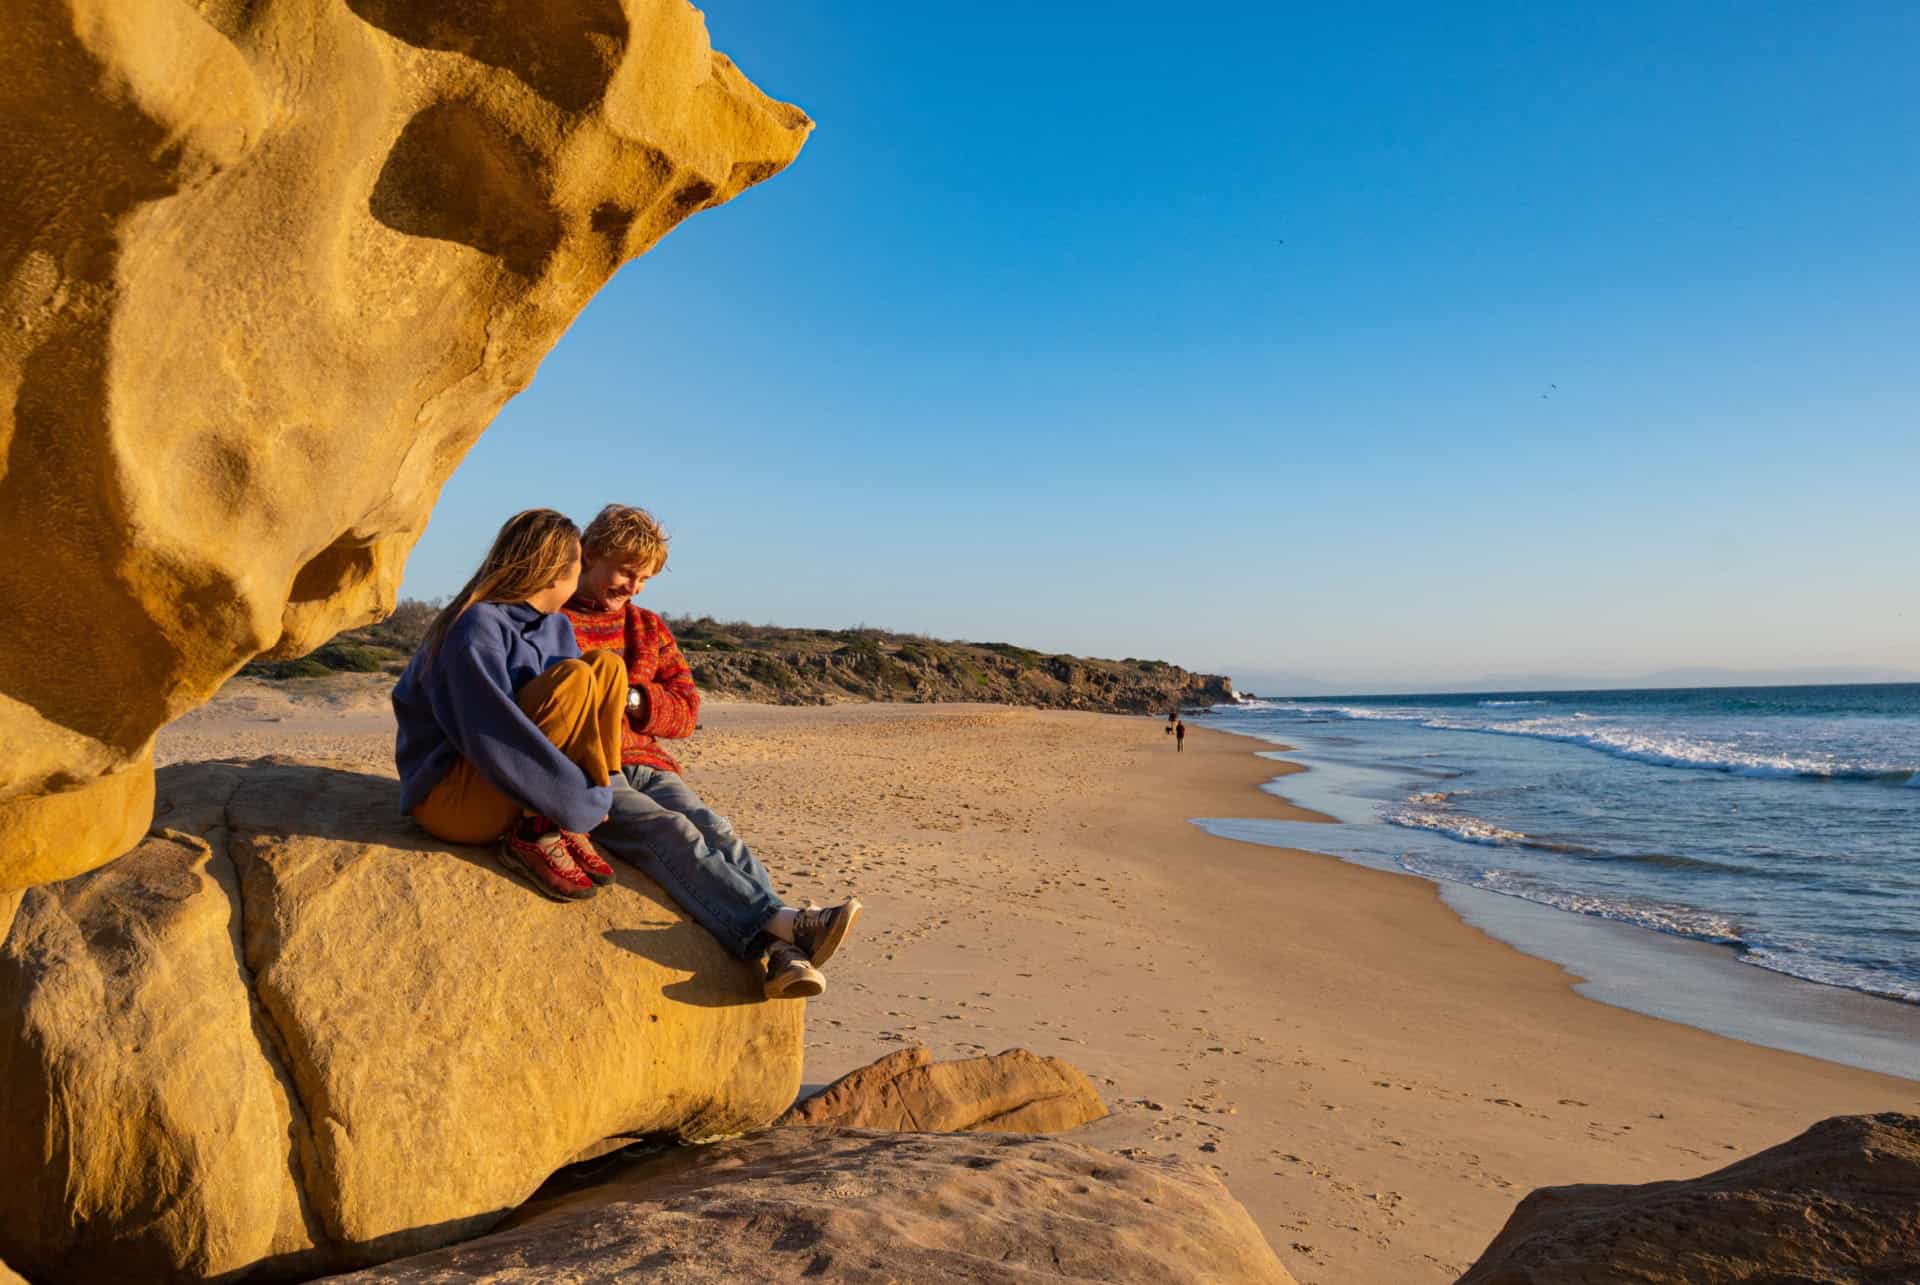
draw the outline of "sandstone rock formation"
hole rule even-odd
[[[595,1187],[530,1207],[495,1235],[331,1282],[470,1282],[505,1285],[510,1282],[668,1280],[684,1285],[820,1279],[849,1285],[995,1285],[1052,1281],[1287,1285],[1293,1281],[1245,1211],[1211,1173],[1175,1160],[1132,1160],[1062,1141],[1019,1135],[876,1133],[822,1129],[778,1129],[754,1136],[676,1152]]]
[[[1036,1133],[1062,1132],[1104,1117],[1108,1113],[1091,1081],[1069,1063],[1016,1048],[991,1056],[934,1064],[928,1049],[917,1046],[897,1051],[838,1080],[822,1092],[799,1103],[775,1122],[777,1126],[799,1125],[938,1132],[981,1131]]]
[[[560,0],[539,4],[395,0],[16,0],[7,6],[7,74],[0,78],[0,193],[0,615],[0,889],[23,887],[87,870],[137,843],[152,815],[151,736],[255,655],[295,656],[390,609],[406,557],[453,467],[607,277],[690,214],[728,200],[791,162],[812,124],[799,109],[766,98],[709,45],[703,17],[683,0]]]
[[[446,1244],[487,1229],[553,1172],[607,1136],[661,1133],[703,1139],[763,1126],[792,1101],[800,1080],[803,1004],[760,1000],[757,969],[734,960],[631,868],[587,904],[553,904],[508,876],[484,850],[443,851],[397,816],[396,781],[299,763],[186,764],[162,771],[157,828],[133,853],[89,874],[26,891],[0,952],[0,1194],[0,1258],[44,1280],[199,1279],[258,1266],[284,1274],[344,1269]]]
[[[1539,1189],[1525,1198],[1477,1263],[1460,1279],[1461,1285],[1583,1285],[1601,1281],[1623,1285],[1812,1285],[1920,1281],[1920,1115],[1887,1114],[1830,1118],[1789,1141],[1703,1177],[1635,1186],[1583,1185]]]

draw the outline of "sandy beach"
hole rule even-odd
[[[859,893],[869,907],[857,939],[830,965],[830,992],[810,1005],[806,1081],[818,1085],[911,1041],[945,1058],[1018,1046],[1068,1058],[1096,1080],[1113,1113],[1078,1136],[1111,1150],[1179,1155],[1217,1168],[1301,1282],[1449,1281],[1473,1260],[1529,1189],[1566,1182],[1640,1182],[1697,1175],[1784,1139],[1829,1114],[1920,1108],[1920,1084],[1765,1049],[1611,1007],[1575,994],[1570,973],[1505,946],[1459,920],[1426,881],[1203,834],[1189,817],[1304,817],[1259,786],[1284,770],[1245,738],[1195,728],[1179,756],[1156,720],[975,706],[852,705],[806,709],[711,703],[683,756],[689,778],[746,836],[792,899]],[[280,753],[329,757],[390,771],[391,732],[376,679],[311,700],[245,681],[161,733],[159,761]]]

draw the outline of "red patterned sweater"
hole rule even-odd
[[[623,732],[622,766],[643,765],[676,773],[681,769],[655,738],[685,738],[695,730],[701,700],[691,672],[670,631],[658,615],[628,602],[620,609],[600,610],[576,598],[563,609],[573,624],[580,651],[610,650],[623,656],[631,686],[642,694],[638,709],[630,709]]]

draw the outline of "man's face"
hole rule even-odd
[[[611,608],[623,607],[630,598],[637,595],[652,577],[653,569],[644,565],[624,564],[614,560],[589,559],[583,570],[579,587],[581,595]]]

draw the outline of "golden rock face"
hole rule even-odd
[[[376,1270],[323,1278],[312,1285],[542,1285],[561,1280],[672,1281],[676,1285],[730,1285],[750,1281],[910,1282],[914,1285],[1017,1285],[1092,1281],[1160,1285],[1296,1285],[1244,1208],[1208,1169],[1173,1158],[1130,1158],[1055,1138],[805,1127],[773,1130],[670,1153],[514,1215],[504,1230],[449,1249],[387,1263]]]
[[[150,820],[152,734],[257,655],[293,656],[391,609],[405,560],[450,472],[601,284],[691,213],[722,203],[789,164],[812,126],[800,109],[768,99],[709,45],[703,17],[683,0],[155,0],[15,0],[0,108],[10,124],[0,154],[0,482],[0,889],[24,887],[92,868],[137,843]]]
[[[734,959],[648,879],[617,862],[618,880],[584,903],[554,903],[505,872],[485,849],[442,850],[396,814],[397,780],[330,765],[275,762],[183,764],[163,769],[156,826],[131,854],[75,877],[0,899],[0,1048],[0,1259],[42,1281],[205,1280],[252,1272],[299,1279],[435,1248],[488,1230],[559,1168],[612,1138],[664,1134],[699,1141],[758,1128],[791,1104],[801,1082],[804,1001],[763,1001],[759,967]]]
[[[952,1132],[1054,1133],[1072,1130],[1109,1114],[1095,1087],[1085,1074],[1060,1058],[1044,1057],[1016,1048],[994,1055],[936,1063],[924,1045],[898,1050],[841,1078],[816,1095],[797,1103],[774,1122],[779,1127],[807,1126]]]

